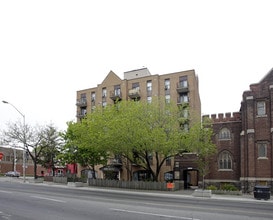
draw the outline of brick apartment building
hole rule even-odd
[[[189,113],[194,120],[201,121],[201,104],[199,94],[199,82],[194,70],[185,71],[160,75],[152,75],[147,68],[124,72],[124,79],[121,79],[111,70],[102,83],[97,85],[97,87],[77,91],[77,120],[80,121],[86,114],[91,112],[94,107],[99,105],[104,106],[113,104],[118,100],[145,100],[150,103],[153,97],[165,97],[166,102],[171,101],[176,102],[178,105],[186,103],[189,105],[190,112]],[[105,169],[109,170],[111,166],[114,173],[116,171],[118,179],[125,180],[129,180],[134,179],[141,180],[142,172],[138,167],[135,167],[135,172],[133,177],[128,176],[124,169],[120,169],[121,164],[113,158]],[[162,182],[166,173],[173,173],[175,161],[173,157],[171,161],[167,161],[159,177]],[[104,178],[104,167],[96,167],[96,174],[98,178]],[[79,170],[83,169],[79,167]]]

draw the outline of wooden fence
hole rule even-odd
[[[145,190],[157,190],[162,191],[179,190],[183,184],[179,182],[170,184],[170,183],[162,182],[158,182],[138,181],[123,181],[115,180],[97,179],[89,179],[88,181],[88,185],[91,186],[105,187],[122,188],[130,189]]]
[[[168,191],[172,191],[176,190],[183,189],[184,185],[183,181],[179,182],[169,183],[163,182],[159,182],[139,181],[123,181],[117,180],[97,179],[88,179],[88,186],[104,187],[121,188],[128,189],[145,190],[149,190]],[[66,184],[70,182],[70,178],[64,177],[46,177],[45,176],[44,181],[51,181],[57,183],[61,183]],[[79,180],[72,181],[71,179],[72,182],[78,181],[79,183]]]

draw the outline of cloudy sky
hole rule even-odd
[[[273,16],[272,10],[273,2],[269,0],[231,0],[225,1],[199,0],[165,0],[117,0],[83,1],[57,0],[37,1],[15,1],[0,1],[0,71],[1,77],[0,98],[13,104],[22,113],[26,115],[26,123],[33,124],[47,124],[52,123],[61,130],[65,130],[67,121],[75,120],[76,110],[76,91],[83,89],[94,87],[101,83],[111,70],[123,79],[123,72],[143,67],[147,67],[152,74],[162,74],[194,69],[199,78],[199,86],[202,105],[202,114],[221,113],[239,111],[243,91],[248,90],[250,84],[259,82],[273,66],[273,30],[272,26]],[[10,105],[0,103],[0,130],[9,122],[23,119]]]

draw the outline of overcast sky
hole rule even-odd
[[[199,86],[202,105],[202,114],[233,112],[239,111],[243,91],[248,90],[250,84],[259,82],[269,71],[273,66],[273,15],[272,10],[273,2],[269,0],[230,0],[226,1],[216,0],[185,1],[181,0],[130,0],[71,1],[67,0],[41,1],[0,1],[0,71],[1,77],[0,98],[13,104],[22,113],[26,115],[26,123],[33,124],[47,124],[52,123],[61,130],[65,130],[67,121],[75,120],[76,110],[76,91],[94,87],[101,83],[112,69],[122,80],[123,73],[130,70],[147,67],[152,74],[162,74],[194,69],[199,78]],[[10,105],[0,103],[0,129],[4,128],[7,123],[23,119]]]

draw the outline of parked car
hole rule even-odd
[[[14,177],[20,177],[20,173],[16,171],[10,171],[6,173],[5,172],[5,176]]]

